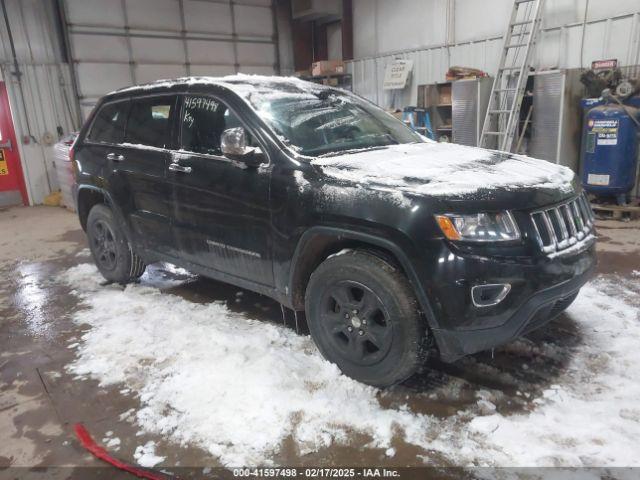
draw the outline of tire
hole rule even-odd
[[[102,204],[93,206],[89,213],[87,223],[87,234],[93,259],[99,271],[106,280],[123,284],[136,280],[144,273],[146,266],[142,260],[133,250],[122,230],[119,226],[111,209]]]
[[[427,356],[427,327],[408,279],[398,268],[372,253],[366,251],[354,250],[326,259],[312,274],[306,291],[305,305],[309,327],[313,340],[324,357],[329,361],[336,364],[344,374],[363,383],[378,387],[387,387],[406,380],[420,368]]]

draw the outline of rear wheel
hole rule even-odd
[[[95,205],[89,213],[87,223],[87,233],[90,249],[95,263],[103,277],[107,280],[124,284],[141,277],[147,267],[138,255],[132,249],[128,241],[116,221],[112,211],[104,205]]]
[[[314,341],[325,358],[334,363],[347,375],[361,382],[380,387],[386,387],[405,380],[418,370],[426,354],[427,329],[411,286],[405,276],[399,269],[372,253],[356,250],[326,259],[312,275],[306,292],[306,308],[309,327]]]

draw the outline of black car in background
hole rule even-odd
[[[123,89],[103,97],[82,129],[72,151],[77,179],[77,208],[96,265],[106,279],[124,284],[140,277],[149,263],[167,261],[197,273],[264,294],[297,311],[305,310],[312,337],[322,354],[351,377],[371,385],[386,387],[410,377],[431,354],[448,361],[502,344],[545,324],[568,307],[595,267],[595,235],[591,210],[569,169],[523,156],[429,141],[371,103],[351,93],[290,78],[246,76],[220,78],[193,77]]]

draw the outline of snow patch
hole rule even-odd
[[[541,395],[527,401],[527,410],[514,414],[503,414],[495,409],[496,393],[488,390],[477,391],[477,402],[444,419],[413,412],[405,405],[387,408],[380,406],[377,390],[346,378],[332,365],[322,359],[308,337],[297,336],[293,331],[228,310],[224,303],[196,304],[149,286],[143,275],[141,284],[100,287],[101,278],[93,265],[78,265],[62,275],[82,299],[87,308],[73,314],[75,322],[91,327],[81,337],[76,359],[67,369],[77,376],[96,379],[102,386],[120,384],[137,393],[142,408],[125,412],[119,418],[139,424],[142,433],[157,434],[179,444],[192,444],[207,450],[227,466],[270,464],[284,439],[292,437],[300,455],[337,443],[348,443],[355,432],[369,435],[372,441],[361,448],[381,448],[388,456],[396,442],[404,441],[425,450],[424,460],[430,462],[428,452],[438,452],[454,465],[533,466],[640,466],[636,445],[640,434],[640,368],[640,321],[637,301],[617,278],[595,280],[586,286],[567,313],[580,331],[580,343],[562,354],[571,358]],[[155,455],[155,444],[147,444],[136,449],[137,461],[150,465],[164,460]],[[519,340],[512,348],[554,353],[554,348]],[[444,387],[445,397],[458,397],[461,383],[452,382]],[[490,374],[500,371],[488,365],[483,368]]]
[[[121,444],[121,440],[117,437],[108,440],[105,445],[107,448],[111,448],[115,450],[119,450]]]
[[[354,250],[349,248],[345,248],[335,253],[328,256],[327,259],[343,255],[347,254],[351,252],[354,252]]]
[[[63,279],[72,285],[90,308],[76,313],[74,319],[77,323],[90,325],[91,329],[82,336],[82,345],[77,349],[78,358],[67,368],[75,375],[97,379],[101,386],[121,384],[138,392],[142,408],[135,413],[135,420],[143,432],[166,435],[177,442],[195,444],[215,455],[226,465],[269,464],[271,457],[285,438],[292,435],[301,452],[311,452],[338,442],[346,442],[351,431],[367,434],[372,438],[369,447],[388,448],[397,428],[414,444],[430,424],[430,418],[401,409],[384,409],[376,398],[377,390],[343,376],[336,367],[322,358],[309,338],[300,336],[283,327],[257,321],[229,310],[221,302],[205,305],[195,304],[143,284],[128,285],[125,289],[112,285],[100,288],[101,278],[93,265],[79,265],[62,274]],[[131,411],[123,417],[131,418]]]
[[[482,189],[515,189],[526,187],[561,189],[567,192],[571,192],[574,174],[569,168],[520,155],[514,155],[455,144],[430,142],[398,145],[358,152],[313,159],[311,163],[321,168],[327,176],[355,184],[396,189],[401,192],[434,195],[462,195],[474,193]]]
[[[587,285],[569,310],[570,316],[578,321],[583,337],[583,344],[579,346],[567,370],[560,378],[562,383],[549,386],[535,402],[536,408],[530,413],[505,416],[498,414],[473,418],[465,437],[474,448],[474,456],[489,460],[494,454],[493,463],[499,465],[536,466],[640,466],[640,458],[637,454],[637,439],[640,434],[640,423],[625,418],[630,412],[637,411],[640,394],[640,371],[637,367],[640,361],[640,316],[638,307],[625,301],[615,282],[599,279]],[[489,445],[493,452],[481,451]]]
[[[389,201],[397,206],[401,208],[407,208],[411,206],[411,202],[401,191],[390,188],[375,187],[369,188],[365,188],[365,186],[358,184],[354,186],[341,186],[328,184],[324,184],[321,188],[315,191],[318,201],[324,204],[329,203],[337,203],[358,201],[368,203],[371,201],[373,196]]]
[[[297,169],[294,173],[294,177],[298,186],[298,190],[302,193],[306,189],[310,187],[310,183],[304,176],[303,172]]]
[[[155,454],[155,442],[149,441],[144,445],[138,446],[135,451],[134,457],[140,466],[147,468],[151,468],[165,460],[165,457],[162,457]]]
[[[237,74],[218,77],[200,76],[182,77],[174,79],[164,79],[146,84],[127,87],[108,93],[110,94],[128,92],[141,91],[158,88],[169,88],[179,85],[219,85],[224,86],[234,91],[241,96],[245,97],[254,91],[258,88],[274,84],[295,86],[302,91],[318,91],[326,87],[311,83],[292,76],[271,76],[248,74],[241,74]]]

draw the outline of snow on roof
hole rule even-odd
[[[272,89],[280,87],[294,93],[305,93],[330,88],[321,85],[306,81],[296,77],[286,76],[272,76],[239,74],[220,77],[198,76],[183,77],[175,79],[164,79],[146,84],[132,86],[119,89],[110,93],[110,94],[141,91],[159,88],[170,88],[177,85],[216,85],[225,87],[230,89],[239,95],[245,97],[254,90],[261,88],[265,88]]]
[[[520,155],[511,155],[479,148],[445,143],[428,142],[424,143],[394,145],[387,148],[360,151],[353,153],[316,158],[310,162],[320,167],[327,176],[361,185],[393,188],[406,193],[437,195],[462,195],[474,193],[481,189],[534,187],[560,189],[571,192],[574,173],[569,168]]]
[[[396,190],[405,193],[437,195],[459,195],[472,194],[482,189],[504,188],[508,189],[528,187],[560,189],[571,192],[574,173],[568,168],[521,155],[508,155],[484,149],[444,143],[426,142],[414,144],[394,145],[387,148],[367,149],[313,159],[312,163],[318,166],[329,176],[364,186]],[[223,77],[185,77],[172,80],[160,80],[153,83],[125,88],[117,91],[118,93],[170,87],[177,85],[218,85],[231,89],[259,112],[262,101],[272,101],[280,97],[297,98],[302,101],[309,96],[331,88],[292,77],[237,74]]]

